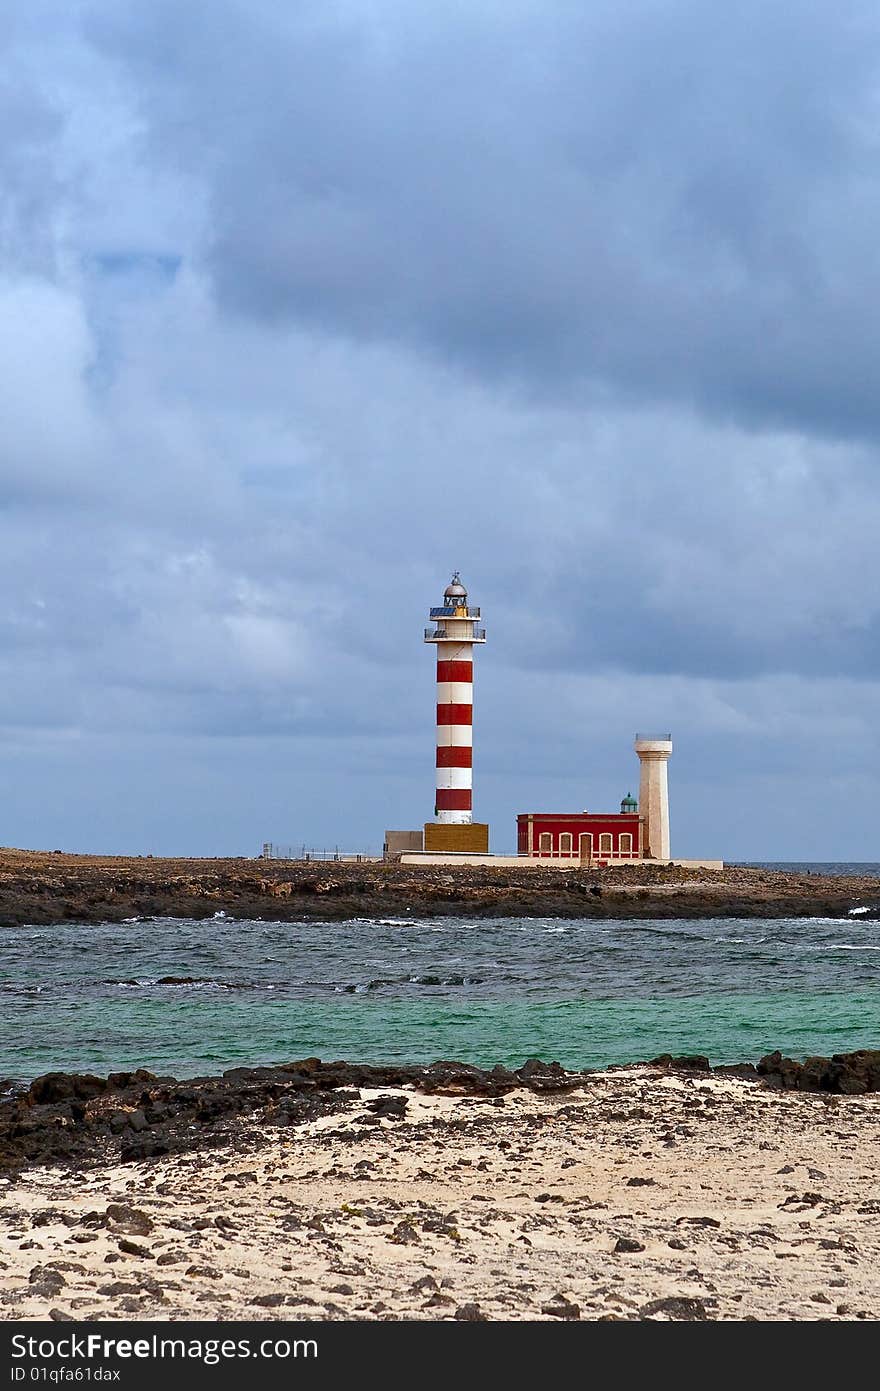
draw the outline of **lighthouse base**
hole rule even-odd
[[[429,822],[424,825],[424,852],[487,854],[489,849],[489,828],[487,823],[450,824],[446,823]]]

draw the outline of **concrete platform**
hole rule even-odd
[[[594,871],[622,866],[659,866],[666,865],[687,868],[720,870],[724,868],[724,860],[671,859],[667,860],[617,860],[608,865],[584,865],[576,858],[541,858],[526,856],[508,856],[488,854],[414,852],[401,854],[399,862],[404,865],[447,866],[486,866],[502,868],[547,868],[571,871],[582,869]]]

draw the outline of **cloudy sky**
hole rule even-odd
[[[262,841],[375,850],[386,827],[415,827],[433,814],[433,651],[420,641],[428,610],[458,567],[489,628],[476,671],[475,816],[491,821],[493,849],[513,849],[518,810],[613,809],[638,778],[634,731],[671,729],[673,853],[733,858],[880,859],[873,813],[880,762],[880,20],[874,0],[747,0],[722,8],[696,0],[311,0],[27,0],[0,12],[0,844],[125,852],[256,853]]]

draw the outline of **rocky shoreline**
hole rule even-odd
[[[0,849],[0,925],[114,921],[164,916],[204,919],[215,916],[282,921],[330,921],[423,915],[479,918],[547,916],[563,918],[844,917],[856,908],[867,917],[880,917],[880,879],[868,877],[838,877],[733,866],[717,871],[637,864],[600,870],[523,868],[412,866],[381,862],[323,862],[222,859],[213,860],[106,857]]]
[[[442,1062],[427,1068],[370,1068],[308,1059],[277,1068],[236,1069],[222,1077],[176,1082],[142,1072],[102,1078],[51,1073],[0,1105],[0,1316],[8,1319],[515,1320],[874,1320],[880,1313],[880,1164],[876,1146],[880,1052],[798,1064],[772,1054],[753,1067],[710,1069],[705,1059],[668,1059],[595,1073],[574,1073],[534,1060],[513,1073]]]
[[[439,1061],[430,1065],[373,1065],[309,1058],[277,1066],[237,1067],[215,1076],[178,1080],[141,1069],[107,1075],[53,1072],[37,1078],[26,1088],[6,1083],[7,1095],[0,1100],[0,1175],[45,1164],[80,1167],[109,1162],[129,1163],[212,1148],[231,1150],[252,1145],[279,1128],[297,1127],[347,1110],[363,1090],[406,1088],[426,1096],[466,1097],[498,1103],[515,1090],[541,1095],[566,1095],[590,1090],[598,1073],[594,1070],[568,1071],[557,1063],[531,1059],[514,1071],[498,1065],[490,1070],[459,1062]],[[795,1061],[776,1051],[753,1063],[711,1066],[707,1057],[659,1057],[648,1063],[632,1064],[611,1071],[630,1072],[649,1067],[663,1074],[743,1079],[771,1089],[853,1096],[880,1091],[880,1051],[863,1051]],[[359,1126],[376,1126],[383,1119],[403,1119],[408,1101],[393,1098],[371,1105],[357,1120]]]

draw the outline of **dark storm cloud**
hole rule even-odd
[[[880,18],[866,0],[788,5],[757,0],[721,9],[689,1],[590,4],[486,3],[425,8],[405,4],[307,3],[291,9],[236,1],[182,7],[164,0],[147,7],[97,5],[89,33],[134,74],[156,157],[202,172],[208,181],[213,232],[209,263],[223,304],[267,321],[290,320],[364,338],[406,342],[532,392],[594,400],[608,391],[626,400],[676,400],[752,426],[781,424],[841,435],[876,435],[880,418],[875,326],[880,301],[880,184],[876,156],[876,95],[880,61]]]

